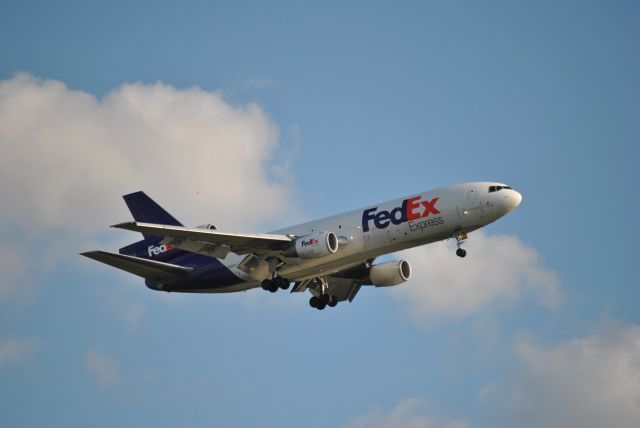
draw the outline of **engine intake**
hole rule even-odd
[[[287,257],[297,257],[303,259],[308,259],[324,257],[334,253],[338,250],[339,245],[337,236],[332,232],[319,232],[298,238],[291,247],[288,248],[283,254]]]
[[[371,283],[377,287],[394,286],[402,283],[411,278],[411,265],[405,260],[401,260],[399,261],[394,261],[386,262],[375,265],[370,268],[370,275]]]

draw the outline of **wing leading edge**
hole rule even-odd
[[[221,232],[214,230],[138,222],[125,222],[111,227],[133,231],[137,231],[145,234],[163,237],[163,243],[195,252],[209,253],[209,255],[218,253],[217,257],[224,258],[227,252],[231,251],[237,254],[245,254],[256,253],[261,254],[280,253],[291,246],[293,239],[287,235],[267,234],[252,234]]]

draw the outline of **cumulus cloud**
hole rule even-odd
[[[278,147],[278,131],[265,112],[256,104],[232,106],[217,93],[195,88],[180,90],[165,84],[125,84],[99,99],[91,94],[71,89],[60,81],[38,79],[28,74],[19,74],[0,83],[0,193],[3,199],[0,214],[0,248],[8,260],[19,260],[20,252],[34,254],[51,264],[80,250],[92,249],[81,244],[116,222],[131,219],[120,196],[133,191],[144,190],[186,224],[214,223],[227,230],[251,230],[261,223],[293,211],[290,185],[282,166],[272,158]],[[4,275],[0,282],[0,298],[11,294],[13,280]],[[18,276],[25,269],[13,268]],[[130,242],[139,238],[131,234]]]
[[[536,250],[525,244],[517,237],[505,235],[487,235],[479,231],[471,234],[465,246],[468,252],[467,258],[462,259],[455,256],[455,241],[437,243],[412,249],[402,252],[400,256],[410,261],[413,267],[412,278],[409,282],[393,289],[392,295],[408,306],[412,315],[420,321],[438,318],[462,318],[472,315],[497,302],[507,302],[514,301],[525,295],[531,295],[540,303],[549,307],[554,307],[560,304],[559,281],[554,272],[544,267]]]
[[[481,398],[491,408],[498,408],[507,412],[506,417],[500,417],[504,426],[567,427],[571,426],[590,427],[614,426],[619,427],[637,427],[640,420],[640,325],[609,326],[594,334],[583,338],[570,340],[554,347],[542,347],[524,339],[516,346],[520,365],[518,374],[503,384],[489,387],[482,392]]]
[[[468,425],[462,420],[449,421],[428,416],[430,410],[429,401],[421,397],[412,397],[399,402],[392,411],[388,413],[383,413],[377,407],[366,415],[358,416],[345,426],[349,428],[462,428]]]
[[[41,341],[38,339],[32,338],[12,337],[0,343],[0,366],[7,365],[18,362],[35,350],[41,345]]]
[[[86,367],[88,371],[94,375],[101,384],[106,385],[112,385],[118,382],[120,375],[120,370],[117,364],[111,357],[100,351],[94,348],[89,350],[88,350],[85,356]]]
[[[62,82],[36,79],[29,75],[21,74],[0,83],[0,143],[3,153],[0,159],[0,194],[9,199],[3,203],[2,216],[22,225],[96,230],[116,220],[122,211],[112,208],[120,203],[119,197],[126,192],[144,189],[183,217],[202,220],[203,215],[213,216],[209,220],[230,227],[253,225],[258,221],[284,213],[290,208],[289,189],[285,183],[274,181],[269,172],[270,157],[277,144],[277,129],[258,105],[230,106],[219,94],[195,88],[180,90],[164,84],[126,84],[98,100],[91,94],[69,89]]]

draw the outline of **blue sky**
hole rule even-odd
[[[636,2],[268,2],[4,2],[0,16],[0,191],[0,272],[0,425],[5,426],[337,426],[353,427],[600,426],[636,426],[640,416],[640,317],[633,216],[639,210],[637,169],[640,101],[640,58],[638,51],[640,8]],[[187,224],[215,223],[231,230],[263,231],[440,186],[474,180],[502,180],[521,191],[525,201],[515,212],[470,238],[468,258],[461,262],[444,243],[406,253],[416,277],[398,288],[363,290],[354,302],[323,313],[309,309],[305,296],[251,292],[234,295],[175,296],[153,293],[135,278],[77,256],[81,250],[113,249],[138,237],[107,227],[129,218],[120,195],[143,189]]]

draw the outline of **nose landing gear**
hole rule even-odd
[[[465,233],[458,233],[454,236],[457,242],[457,246],[456,255],[459,257],[463,258],[467,255],[467,251],[465,249],[461,248],[461,246],[467,238],[467,234]]]

